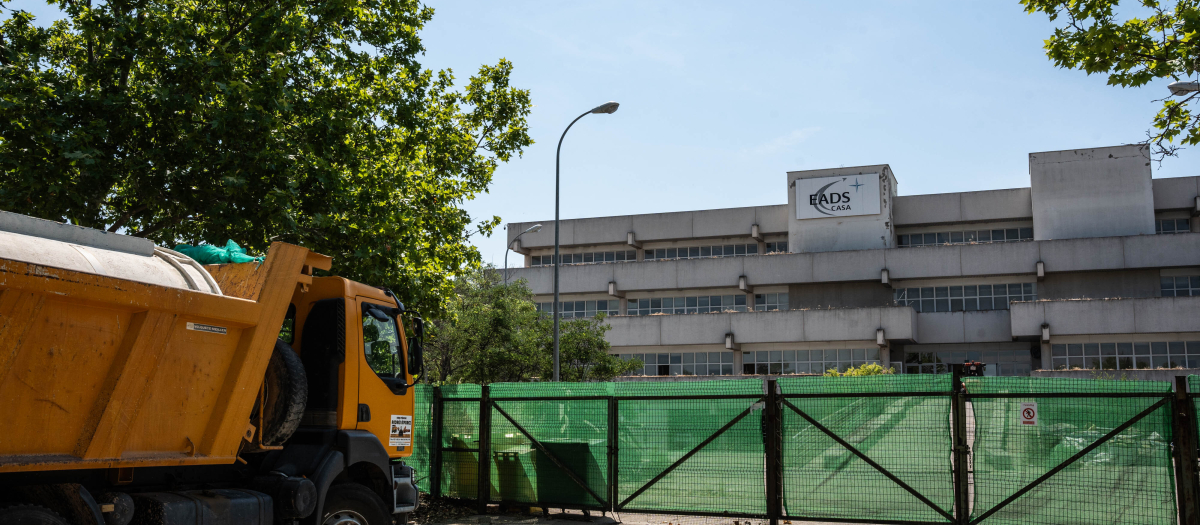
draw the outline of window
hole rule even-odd
[[[721,312],[733,311],[738,312],[747,312],[746,297],[743,293],[735,295],[679,297],[632,299],[627,299],[627,315],[676,314],[687,314]]]
[[[618,300],[595,300],[591,301],[565,301],[560,304],[560,318],[594,317],[599,313],[604,313],[610,316],[619,314],[619,304]],[[537,311],[547,315],[553,315],[553,302],[547,302],[543,303],[536,303]]]
[[[918,312],[947,312],[1007,309],[1011,301],[1037,301],[1036,283],[1015,283],[1011,284],[977,285],[911,288],[896,289],[894,293],[896,306],[912,306]]]
[[[560,254],[563,265],[589,264],[636,261],[636,251],[628,250],[623,251],[590,252],[567,254]],[[531,266],[552,266],[554,259],[553,255],[531,256]]]
[[[1176,277],[1160,277],[1161,289],[1161,296],[1167,297],[1200,296],[1200,276],[1180,276]]]
[[[1025,350],[1013,351],[994,351],[907,352],[905,352],[902,369],[905,374],[931,374],[950,373],[950,363],[981,362],[985,364],[984,376],[1029,376],[1033,365],[1029,352]]]
[[[662,260],[736,256],[755,255],[759,252],[757,243],[749,244],[721,245],[673,248],[644,249],[644,260]]]
[[[1115,370],[1169,368],[1200,368],[1200,341],[1137,342],[1052,344],[1052,365],[1054,370],[1066,370],[1070,369]]]
[[[392,308],[377,306],[364,302],[362,320],[364,349],[366,360],[374,372],[381,377],[396,377],[401,375],[403,371],[403,364],[399,355],[401,346],[399,333]]]
[[[897,235],[897,246],[901,248],[951,244],[966,244],[985,243],[1029,241],[1033,240],[1033,229],[1030,227],[987,230],[975,230]]]
[[[788,243],[785,241],[781,241],[777,242],[766,242],[766,253],[787,253],[788,249],[787,247]]]
[[[636,370],[630,374],[635,376],[708,375],[734,375],[733,352],[685,352],[681,353],[619,354],[620,358],[627,360],[641,360],[644,365],[642,370]]]
[[[755,294],[755,303],[754,307],[755,311],[765,311],[788,310],[788,293],[771,293],[769,294]]]
[[[743,374],[749,375],[784,374],[822,374],[829,369],[844,371],[852,366],[860,366],[868,363],[879,364],[879,348],[874,348],[862,349],[791,350],[782,350],[743,352]]]
[[[1183,219],[1159,219],[1155,221],[1156,229],[1156,234],[1164,234],[1187,233],[1191,232],[1190,220],[1185,218]]]

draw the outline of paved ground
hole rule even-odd
[[[574,510],[561,511],[557,509],[548,517],[513,514],[497,514],[464,516],[436,522],[417,522],[421,525],[583,525],[589,523],[595,525],[612,525],[619,523],[630,525],[767,525],[768,521],[753,519],[647,514],[624,513],[586,516],[580,511]],[[846,523],[802,522],[807,525],[855,525]],[[793,525],[791,521],[781,521],[781,525]],[[800,521],[793,524],[800,525]]]

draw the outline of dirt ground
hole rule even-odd
[[[446,499],[430,501],[423,496],[422,508],[411,517],[409,525],[611,525],[619,523],[630,525],[768,525],[767,520],[755,519],[631,513],[604,513],[592,512],[589,517],[579,510],[552,509],[546,514],[536,512],[530,515],[527,509],[501,509],[493,504],[486,515],[477,514],[473,504],[469,506],[460,505],[457,501]],[[831,523],[819,522],[803,522],[807,525],[835,525]],[[802,522],[781,521],[781,525],[800,525]],[[853,525],[844,522],[836,525]]]

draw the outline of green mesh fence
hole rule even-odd
[[[491,479],[495,501],[559,506],[604,508],[608,498],[608,397],[613,394],[612,383],[511,383],[490,385],[490,397],[496,402],[491,417]],[[559,467],[560,462],[571,474]],[[543,446],[536,447],[533,440]]]
[[[524,383],[490,385],[490,449],[482,453],[489,461],[490,501],[557,507],[767,517],[763,379],[686,382]],[[967,488],[972,520],[987,523],[1107,524],[1112,523],[1167,524],[1175,522],[1170,403],[1146,411],[1170,393],[1169,383],[1012,377],[965,378],[967,435],[972,469]],[[783,518],[832,521],[946,523],[954,512],[950,374],[828,378],[785,378],[777,380],[784,403],[781,409]],[[414,454],[409,461],[417,470],[420,489],[429,490],[431,462],[440,448],[441,495],[476,500],[478,492],[480,385],[449,385],[441,387],[441,443],[419,439],[429,435],[434,389],[417,386]],[[1144,416],[1076,461],[1005,505],[999,505],[1066,460],[1145,411]],[[802,412],[925,498],[926,503],[795,411]],[[1027,403],[1036,403],[1036,425],[1021,416]],[[610,465],[609,438],[616,435],[615,461]],[[1191,391],[1200,391],[1200,375],[1188,378]]]
[[[968,433],[973,452],[973,519],[977,519],[1019,491],[1170,394],[1170,383],[1146,381],[1115,381],[1024,377],[989,377],[964,380],[971,399],[968,409],[973,421]],[[1172,472],[1170,406],[1169,401],[982,521],[986,524],[1018,524],[1041,523],[1070,524],[1173,524],[1177,522]],[[1054,394],[1106,394],[1112,397],[1048,397]],[[1036,424],[1022,414],[1031,407],[1036,411]],[[973,397],[1017,393],[1019,397]],[[1163,394],[1148,398],[1137,394]]]
[[[763,381],[756,379],[670,383],[640,382],[617,383],[619,453],[616,502],[624,504],[623,510],[756,514],[765,514],[765,480],[761,409],[751,409],[763,394]],[[749,408],[747,415],[648,488],[642,489],[667,469]],[[721,399],[699,399],[695,396],[743,396]],[[653,399],[635,399],[655,395]]]
[[[431,386],[418,384],[414,388],[414,405],[412,455],[404,461],[414,469],[417,488],[426,493],[430,492],[432,448],[432,443],[430,437],[432,433],[432,411],[435,391]]]
[[[892,376],[784,378],[777,381],[784,399],[949,514],[953,514],[954,491],[951,465],[950,400],[951,381],[949,375],[896,375]],[[782,413],[784,515],[817,519],[946,522],[950,520],[882,473],[785,404]],[[874,397],[818,397],[830,394],[887,394]]]
[[[480,398],[482,391],[480,385],[448,385],[440,387],[442,396],[441,463],[441,495],[448,497],[468,499],[477,499],[478,495],[479,412]]]

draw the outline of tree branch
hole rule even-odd
[[[153,225],[144,230],[130,234],[131,236],[140,237],[146,237],[165,228],[176,224],[192,217],[192,212],[171,217]]]
[[[244,30],[245,30],[252,21],[271,7],[269,4],[253,15],[249,16],[242,24],[216,44],[213,49],[223,47]]]
[[[142,205],[127,212],[120,217],[111,227],[106,230],[109,232],[115,232],[122,227],[136,214],[148,208],[148,205]]]

